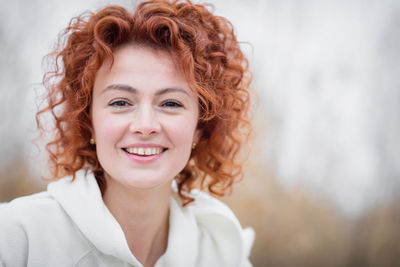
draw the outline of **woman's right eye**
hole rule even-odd
[[[116,107],[119,108],[131,106],[131,105],[128,101],[120,99],[119,100],[115,100],[110,102],[109,105],[110,106]]]

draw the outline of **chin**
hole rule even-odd
[[[152,176],[147,176],[149,175],[143,176],[139,175],[135,175],[135,177],[134,178],[130,177],[126,177],[122,183],[122,185],[133,189],[144,189],[144,190],[157,188],[165,186],[170,187],[171,181],[172,183],[173,178],[169,179],[167,179],[159,177],[153,178],[148,178],[150,177],[154,177],[154,175]]]

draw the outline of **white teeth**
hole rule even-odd
[[[144,148],[138,148],[138,154],[140,155],[144,155]]]
[[[152,148],[146,148],[145,151],[145,155],[151,155],[152,153]]]
[[[147,156],[159,154],[162,152],[162,148],[156,147],[149,147],[145,148],[141,147],[129,147],[131,148],[126,148],[126,151],[131,154],[145,155]]]

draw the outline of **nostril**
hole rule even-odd
[[[159,131],[153,128],[147,128],[141,127],[143,128],[139,128],[132,131],[133,133],[141,135],[153,135],[158,133]]]
[[[161,125],[153,111],[147,109],[145,110],[140,110],[132,120],[130,123],[129,128],[130,132],[134,133],[138,135],[146,135],[144,136],[154,135],[161,131]]]

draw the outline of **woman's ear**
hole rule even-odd
[[[197,128],[194,134],[193,142],[198,143],[200,141],[202,134],[202,130],[198,129]]]

